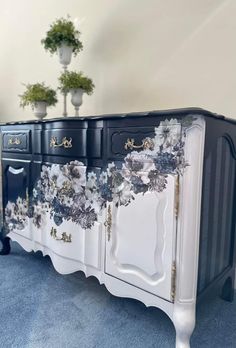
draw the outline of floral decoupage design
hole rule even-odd
[[[8,202],[5,211],[5,219],[9,230],[16,229],[24,229],[27,224],[29,218],[31,218],[34,225],[39,228],[43,225],[45,214],[49,212],[51,218],[58,227],[64,221],[72,221],[80,226],[84,229],[91,229],[97,220],[100,213],[106,206],[108,202],[112,202],[117,206],[127,206],[134,200],[136,195],[140,193],[144,194],[149,191],[161,192],[166,189],[168,175],[182,175],[187,165],[184,154],[184,149],[186,134],[186,130],[193,122],[193,117],[187,117],[182,120],[173,119],[160,122],[159,127],[155,128],[155,137],[152,139],[154,148],[140,151],[132,151],[125,157],[123,163],[118,167],[114,162],[108,164],[107,168],[98,175],[94,172],[86,172],[86,168],[82,162],[76,161],[72,161],[65,165],[53,164],[49,166],[43,165],[40,179],[33,190],[33,195],[28,206],[26,200],[19,197],[16,202]]]

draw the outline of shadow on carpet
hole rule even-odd
[[[171,322],[163,312],[155,308],[147,308],[141,303],[135,300],[114,297],[92,277],[86,279],[82,272],[64,276],[59,274],[54,270],[49,257],[43,257],[41,253],[27,253],[16,243],[12,243],[12,254],[0,257],[0,287],[1,291],[0,302],[0,347],[7,348],[103,348],[175,348],[175,331]],[[236,348],[236,300],[232,304],[215,297],[208,303],[201,303],[198,308],[197,325],[191,341],[191,348]]]

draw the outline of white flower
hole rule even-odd
[[[96,174],[93,172],[89,172],[87,176],[88,180],[87,178],[86,188],[87,187],[91,189],[96,188],[96,184],[97,178]]]
[[[173,146],[180,140],[181,136],[181,126],[180,121],[179,123],[177,119],[170,119],[172,120],[167,120],[160,122],[160,126],[156,128],[155,129],[155,136],[154,140],[155,148],[156,151],[159,151],[160,147],[161,146],[162,146],[164,151],[171,151]]]
[[[69,198],[67,197],[65,201],[65,205],[69,207],[71,207],[73,204],[74,203],[72,198],[71,197]]]
[[[108,163],[107,172],[108,177],[110,177],[114,171],[116,167],[113,161],[112,163]]]
[[[21,206],[23,203],[23,199],[20,197],[18,197],[16,201],[17,206]]]
[[[82,166],[84,167],[79,166],[81,167],[78,167],[79,171],[79,177],[73,177],[71,182],[72,184],[72,186],[75,192],[77,193],[81,191],[81,186],[86,186],[86,167]],[[75,161],[79,163],[81,162]]]
[[[96,181],[97,177],[95,173],[93,172],[89,172],[88,175],[88,180],[92,181]]]
[[[64,188],[66,184],[68,181],[67,177],[62,174],[62,172],[59,172],[58,176],[57,177],[55,181],[54,179],[55,186],[59,189],[60,189]]]
[[[114,189],[113,196],[113,201],[116,205],[117,202],[119,205],[125,205],[129,203],[132,198],[131,184],[127,181],[124,181],[119,187]]]
[[[102,184],[106,184],[108,180],[108,176],[107,172],[102,172],[99,179]]]
[[[8,227],[11,232],[14,228],[14,227],[13,223],[10,223],[9,222]]]

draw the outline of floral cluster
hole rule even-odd
[[[83,163],[78,161],[73,161],[65,165],[53,164],[50,166],[43,165],[40,179],[33,191],[33,195],[29,207],[24,199],[18,198],[16,203],[9,202],[7,205],[5,215],[10,228],[14,228],[23,229],[27,222],[27,218],[32,218],[33,223],[39,228],[43,223],[45,214],[49,212],[56,225],[60,225],[64,221],[70,220],[81,226],[84,229],[90,229],[97,220],[99,215],[108,202],[112,202],[117,206],[126,206],[132,202],[137,194],[144,194],[148,191],[162,192],[166,188],[168,175],[182,175],[185,168],[188,164],[185,160],[184,154],[185,136],[185,130],[191,124],[192,120],[185,120],[181,122],[174,119],[161,122],[159,126],[155,130],[155,137],[153,140],[154,145],[152,149],[143,150],[139,152],[133,151],[126,156],[121,167],[119,167],[114,163],[109,163],[105,171],[99,173],[91,172],[87,172]]]
[[[28,215],[28,205],[26,200],[19,197],[18,197],[16,201],[17,202],[8,202],[8,203],[5,209],[5,220],[9,230],[16,229],[22,230],[24,229],[26,224],[27,224],[28,218],[27,213]]]

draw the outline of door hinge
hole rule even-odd
[[[179,212],[179,200],[180,196],[179,198],[180,194],[180,183],[179,176],[178,174],[175,184],[175,217],[178,218]]]
[[[176,263],[174,260],[172,264],[171,277],[171,298],[172,302],[174,302],[176,293]]]
[[[111,236],[112,222],[112,218],[111,205],[108,206],[107,214],[107,218],[104,224],[107,230],[108,241],[110,241]]]

